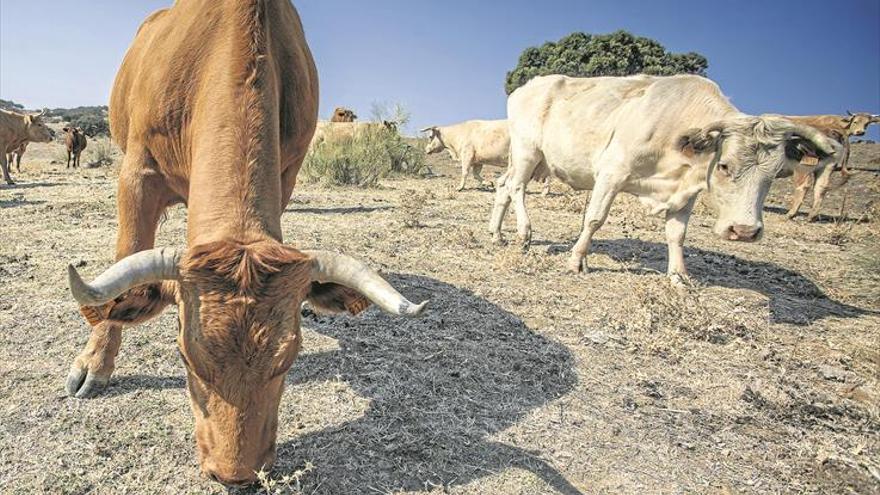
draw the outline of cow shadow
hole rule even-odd
[[[0,209],[4,209],[25,206],[45,204],[47,201],[39,200],[29,200],[18,198],[14,198],[10,199],[0,199]]]
[[[369,207],[365,206],[343,207],[328,207],[324,208],[310,207],[290,207],[285,210],[285,212],[290,213],[325,214],[341,214],[366,213],[393,209],[393,206],[389,206],[373,206]]]
[[[689,274],[692,279],[705,285],[751,290],[762,294],[768,298],[771,319],[775,323],[785,323],[803,326],[828,317],[856,318],[866,314],[877,314],[872,310],[856,307],[833,300],[812,281],[801,274],[771,262],[746,260],[736,256],[692,247],[685,247],[684,251]],[[621,263],[637,262],[639,273],[665,273],[667,265],[667,245],[635,239],[594,240],[594,252],[604,254]],[[572,248],[557,245],[551,251],[568,251]]]
[[[530,330],[518,317],[471,293],[436,280],[420,276],[398,275],[387,278],[413,301],[431,300],[427,314],[417,320],[391,317],[373,309],[357,317],[317,315],[304,311],[303,326],[338,340],[339,350],[301,355],[287,377],[290,385],[341,380],[370,402],[366,411],[356,420],[292,438],[279,445],[275,475],[289,474],[309,462],[317,468],[304,478],[304,493],[358,493],[370,491],[430,491],[432,487],[461,485],[511,467],[529,470],[564,495],[581,493],[557,471],[531,451],[491,438],[525,419],[528,414],[571,391],[576,382],[573,359],[567,348]]]
[[[106,389],[101,392],[101,397],[109,398],[128,394],[146,390],[156,390],[183,389],[186,385],[186,378],[183,376],[155,376],[139,374],[127,375],[113,376],[110,381]]]

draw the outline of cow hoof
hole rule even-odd
[[[571,273],[576,274],[587,273],[588,271],[587,263],[585,258],[581,259],[570,259],[567,265],[567,270]]]
[[[814,222],[818,219],[818,215],[812,215],[807,217],[807,222]]]
[[[6,183],[8,185],[15,185],[16,183],[12,180],[7,180]]]
[[[506,245],[506,242],[503,237],[499,234],[493,234],[492,237],[492,244],[496,245],[497,246],[502,246]]]
[[[76,368],[71,370],[67,378],[66,384],[65,388],[69,396],[82,399],[91,398],[97,395],[106,387],[109,382],[109,377],[99,377],[85,369],[80,369]]]
[[[668,275],[669,279],[672,286],[677,289],[685,289],[692,286],[691,280],[686,274],[678,273],[672,273]]]

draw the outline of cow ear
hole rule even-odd
[[[698,129],[700,128],[691,129],[679,138],[678,143],[678,148],[685,156],[692,157],[698,154],[712,152],[716,150],[721,137],[721,130],[716,127],[711,127],[706,129]]]
[[[369,307],[371,303],[369,299],[355,290],[340,284],[313,282],[306,299],[318,313],[327,313],[331,314],[344,312],[348,312],[353,315],[357,315]]]
[[[828,157],[829,155],[823,151],[814,143],[810,140],[797,134],[793,134],[786,139],[785,146],[785,156],[791,160],[799,162],[802,166],[813,167],[819,164],[820,160]]]

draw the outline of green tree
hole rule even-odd
[[[508,95],[536,76],[558,74],[579,77],[606,76],[623,76],[635,74],[668,75],[685,73],[705,75],[709,63],[704,56],[693,52],[682,54],[670,53],[658,42],[648,38],[635,36],[623,30],[609,34],[595,35],[579,32],[572,33],[556,42],[548,42],[538,47],[527,48],[521,54],[517,67],[507,74],[505,88]]]

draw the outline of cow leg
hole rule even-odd
[[[3,178],[8,185],[13,185],[16,183],[12,179],[10,175],[8,159],[7,158],[7,154],[4,152],[0,154],[0,168],[2,171]]]
[[[685,265],[683,251],[684,240],[686,235],[689,218],[696,201],[696,196],[689,201],[685,207],[675,212],[667,212],[665,228],[668,247],[668,262],[667,275],[675,281],[680,281],[688,277]]]
[[[69,394],[79,398],[92,397],[106,386],[115,367],[115,360],[121,344],[123,326],[131,326],[145,321],[160,313],[165,306],[174,301],[175,283],[162,283],[136,287],[114,302],[106,319],[93,326],[90,337],[84,349],[74,361],[67,379],[66,388]],[[116,249],[117,260],[140,251],[152,248],[159,220],[164,210],[172,201],[173,195],[155,169],[155,163],[144,153],[139,154],[130,148],[125,156],[120,174],[118,200],[119,230]]]
[[[461,154],[461,158],[460,162],[461,168],[461,180],[457,191],[463,191],[465,188],[466,180],[467,176],[471,171],[474,166],[473,159],[474,159],[474,155],[473,151],[469,150],[464,150]]]
[[[17,153],[15,154],[16,162],[16,167],[17,173],[21,173],[21,166],[20,168],[22,156],[23,153]]]
[[[815,183],[813,192],[814,194],[813,204],[807,218],[808,221],[811,222],[818,218],[824,198],[828,191],[832,174],[834,170],[834,166],[830,164],[823,169]]]
[[[811,170],[805,172],[796,167],[793,175],[794,191],[792,197],[792,202],[789,210],[786,216],[790,219],[794,218],[797,214],[802,204],[807,191],[809,190],[813,182],[813,174]]]
[[[493,187],[493,183],[484,179],[482,175],[483,165],[481,164],[476,164],[471,168],[473,178],[478,182],[479,186],[484,187]]]
[[[71,156],[72,156],[71,152],[72,151],[68,149],[67,152],[67,163],[66,168],[70,168]]]
[[[581,233],[572,251],[568,266],[569,271],[576,273],[587,271],[586,257],[589,251],[593,235],[603,225],[606,220],[612,204],[620,188],[618,181],[610,176],[600,176],[597,180],[586,209]]]
[[[499,178],[493,210],[490,219],[489,229],[493,237],[493,242],[499,244],[503,242],[501,227],[503,219],[512,200],[516,201],[515,205],[519,238],[526,248],[530,240],[530,223],[525,206],[525,189],[535,169],[541,164],[543,157],[539,150],[531,149],[516,149],[512,147],[510,161],[507,171]]]
[[[505,215],[509,207],[511,200],[507,187],[509,180],[506,173],[500,177],[498,181],[493,209],[490,219],[489,228],[494,243],[499,244],[503,243],[503,237],[501,233],[501,226]]]

